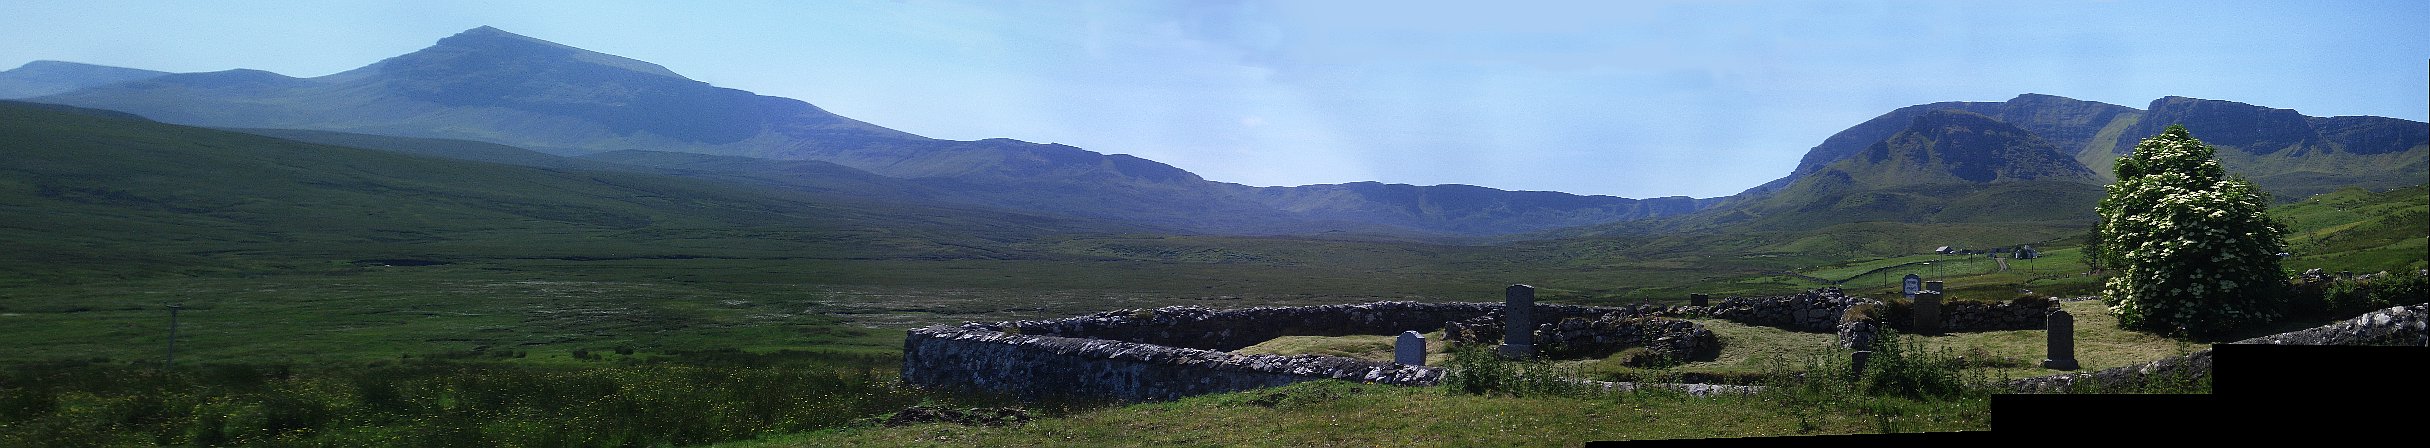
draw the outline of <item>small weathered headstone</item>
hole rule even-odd
[[[1504,356],[1514,358],[1531,358],[1536,354],[1533,345],[1533,331],[1535,327],[1532,317],[1532,311],[1534,299],[1534,287],[1522,284],[1515,284],[1506,288],[1505,321],[1505,341],[1500,350]]]
[[[1415,331],[1404,331],[1397,339],[1395,347],[1395,362],[1400,364],[1416,366],[1425,366],[1426,348],[1426,342],[1424,336]]]
[[[1859,321],[1851,323],[1847,335],[1847,348],[1858,351],[1869,351],[1875,334],[1872,324],[1866,321]]]
[[[1851,358],[1851,369],[1849,373],[1850,378],[1853,379],[1861,377],[1870,355],[1872,351],[1857,351],[1852,353]]]
[[[1700,293],[1696,294],[1691,294],[1691,305],[1700,307],[1709,306],[1709,295]]]
[[[2061,370],[2075,370],[2079,368],[2077,360],[2073,358],[2073,328],[2072,315],[2063,310],[2055,309],[2047,315],[2046,344],[2046,358],[2040,363],[2045,368]]]
[[[1921,277],[1916,274],[1909,274],[1902,278],[1902,294],[1907,298],[1912,300],[1918,292],[1922,290],[1923,284]]]
[[[1914,319],[1914,329],[1921,334],[1938,334],[1940,330],[1940,307],[1942,300],[1942,293],[1938,290],[1926,290],[1919,293],[1913,303],[1912,312]]]

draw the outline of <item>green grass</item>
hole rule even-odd
[[[1172,402],[1136,405],[1038,421],[1019,427],[973,427],[939,424],[917,425],[898,428],[857,427],[720,445],[742,447],[882,446],[1573,446],[1593,440],[1636,440],[1874,433],[1884,432],[1884,414],[1894,414],[1898,431],[1988,430],[1988,403],[1884,400],[1889,405],[1837,404],[1803,408],[1782,405],[1785,397],[1758,395],[1741,397],[1693,398],[1663,391],[1588,397],[1519,397],[1446,393],[1440,388],[1416,388],[1319,381],[1265,390],[1194,397]]]
[[[849,425],[860,416],[886,412],[934,398],[894,383],[891,369],[898,359],[882,355],[787,352],[768,355],[709,352],[573,364],[521,363],[481,356],[460,360],[355,363],[182,365],[176,368],[80,363],[16,364],[0,374],[0,446],[246,445],[437,446],[648,446],[687,445]]]
[[[2430,186],[2418,185],[2378,192],[2352,188],[2335,191],[2274,208],[2271,214],[2289,225],[2289,251],[2296,254],[2286,263],[2290,268],[2364,272],[2416,270],[2430,267],[2423,254],[2430,251],[2430,204]]]

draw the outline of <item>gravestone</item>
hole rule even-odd
[[[2073,358],[2073,328],[2072,315],[2062,310],[2055,309],[2047,315],[2046,326],[2046,357],[2040,364],[2046,368],[2060,370],[2075,370],[2079,368],[2077,360]]]
[[[1709,306],[1709,294],[1691,294],[1691,305],[1702,307]]]
[[[1913,303],[1912,312],[1914,318],[1913,327],[1918,334],[1938,334],[1940,330],[1940,306],[1942,302],[1942,292],[1935,289],[1920,291]]]
[[[1514,358],[1531,358],[1536,354],[1532,344],[1533,331],[1535,327],[1532,318],[1534,291],[1531,285],[1515,284],[1506,288],[1505,321],[1505,341],[1500,350],[1504,356]]]
[[[1395,347],[1395,362],[1400,364],[1416,366],[1421,366],[1425,365],[1426,352],[1425,347],[1426,342],[1424,336],[1415,331],[1406,331],[1398,337]]]
[[[1902,294],[1908,299],[1912,300],[1923,287],[1922,280],[1920,276],[1916,274],[1909,274],[1902,278]]]
[[[1870,322],[1864,321],[1857,321],[1850,324],[1845,336],[1846,347],[1861,352],[1870,350],[1872,342],[1876,334]]]
[[[1851,354],[1851,368],[1848,376],[1853,380],[1861,377],[1870,355],[1872,351],[1856,351]]]
[[[1933,280],[1924,282],[1923,290],[1938,292],[1945,291],[1945,282],[1940,280]]]

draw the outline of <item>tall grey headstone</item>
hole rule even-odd
[[[2073,328],[2072,315],[2062,310],[2055,309],[2047,315],[2046,344],[2047,354],[2041,365],[2046,368],[2061,370],[2075,370],[2079,368],[2077,360],[2073,358]]]
[[[1709,306],[1709,295],[1700,293],[1696,294],[1691,294],[1691,305],[1700,307]]]
[[[1913,303],[1912,312],[1914,319],[1914,328],[1918,334],[1938,334],[1940,330],[1940,306],[1942,302],[1942,293],[1938,290],[1926,290],[1919,293]]]
[[[1534,299],[1534,287],[1522,284],[1515,284],[1506,288],[1505,319],[1505,341],[1501,348],[1502,354],[1507,357],[1518,358],[1532,358],[1535,354],[1532,342],[1534,326],[1532,311]]]
[[[1406,331],[1398,337],[1395,347],[1395,362],[1400,364],[1416,366],[1425,366],[1426,349],[1424,336],[1415,331]]]

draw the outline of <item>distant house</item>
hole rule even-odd
[[[2017,248],[2015,256],[2011,258],[2020,259],[2031,259],[2038,258],[2038,252],[2029,245],[2022,245]]]
[[[1945,254],[1950,254],[1954,252],[1952,246],[1939,246],[1935,251],[1936,253]]]

